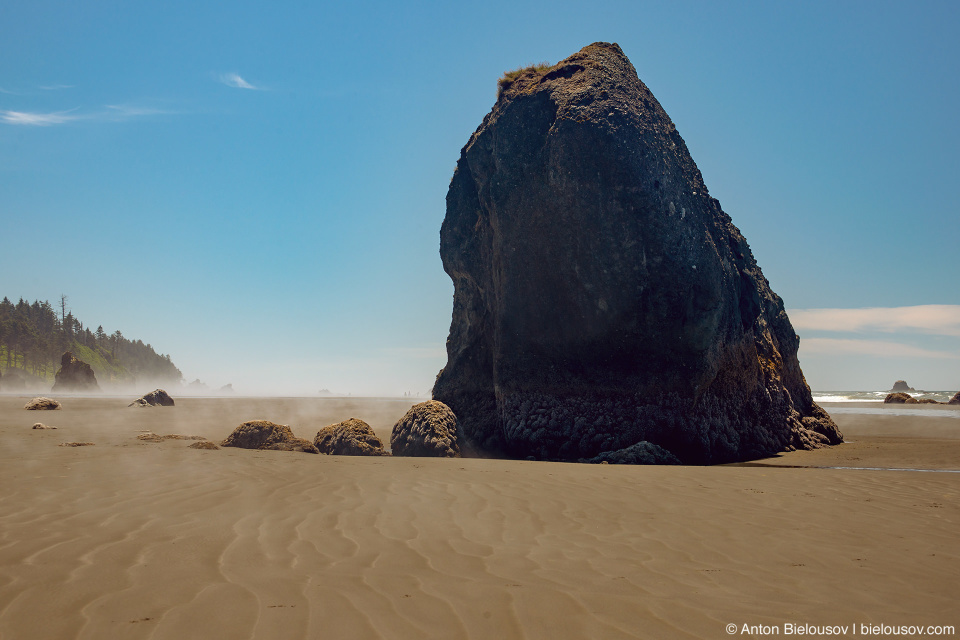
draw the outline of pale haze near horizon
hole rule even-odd
[[[801,339],[800,362],[811,388],[825,390],[883,389],[902,378],[918,389],[960,389],[960,258],[956,233],[960,95],[960,11],[955,3],[807,3],[789,8],[765,3],[605,3],[589,10],[565,1],[544,7],[522,2],[473,5],[360,3],[318,6],[186,3],[137,4],[38,2],[0,8],[0,214],[6,242],[0,256],[0,296],[56,301],[65,293],[75,317],[168,352],[188,383],[197,377],[213,389],[231,382],[239,394],[280,394],[427,395],[444,357],[453,293],[437,252],[446,190],[461,148],[495,101],[496,80],[503,71],[533,62],[556,62],[594,41],[618,42],[679,129],[711,192],[743,232],[773,289],[782,297]]]

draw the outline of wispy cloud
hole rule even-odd
[[[143,117],[157,115],[168,115],[176,112],[156,108],[133,105],[107,105],[106,110],[93,116],[103,119],[118,120],[125,120],[138,117]]]
[[[788,314],[794,327],[798,331],[875,332],[885,333],[902,332],[909,332],[935,335],[960,337],[960,305],[917,305],[919,306],[852,309],[809,309],[789,310]]]
[[[808,338],[801,340],[800,348],[801,356],[812,354],[835,355],[848,355],[852,354],[882,357],[892,357],[938,359],[960,359],[960,354],[943,351],[936,351],[895,342],[874,340],[821,338]]]
[[[94,111],[83,112],[76,109],[58,112],[30,112],[6,110],[0,110],[0,123],[12,125],[39,126],[48,126],[65,124],[78,121],[103,122],[119,122],[141,117],[174,113],[170,111],[149,107],[134,105],[107,105],[101,109]]]
[[[62,124],[80,119],[82,117],[71,112],[72,111],[47,113],[0,110],[0,122],[13,125],[40,126],[48,126]]]
[[[57,84],[53,84],[55,85],[51,85],[39,86],[38,88],[45,91],[54,91],[74,88],[75,85]]]
[[[226,73],[218,76],[218,81],[227,86],[235,88],[253,90],[260,90],[260,88],[249,83],[237,73]]]

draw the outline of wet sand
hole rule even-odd
[[[960,625],[960,473],[944,472],[960,469],[960,419],[948,411],[941,416],[833,414],[849,443],[827,450],[796,452],[758,462],[768,466],[640,467],[472,459],[348,458],[273,451],[189,449],[190,441],[143,442],[138,433],[201,435],[218,442],[243,421],[262,418],[291,425],[295,435],[311,439],[320,427],[352,416],[365,419],[387,443],[391,427],[413,400],[178,398],[176,408],[127,409],[130,398],[63,398],[61,411],[24,411],[25,397],[4,396],[0,406],[0,638],[714,638],[729,637],[725,626],[807,624]],[[934,472],[814,468],[829,466],[940,469]],[[59,447],[61,442],[93,442],[95,446]],[[58,430],[31,430],[38,420]]]

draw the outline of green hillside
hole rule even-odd
[[[156,353],[150,344],[125,338],[119,330],[108,335],[100,325],[93,331],[65,309],[65,299],[61,300],[60,315],[48,301],[28,303],[21,298],[16,305],[5,297],[0,302],[0,369],[3,373],[14,372],[29,379],[38,379],[53,382],[63,352],[70,351],[79,359],[91,365],[99,382],[131,383],[140,380],[179,382],[183,376],[168,356]]]

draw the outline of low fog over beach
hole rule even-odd
[[[412,402],[398,399],[177,399],[176,407],[130,409],[126,398],[62,398],[59,411],[24,411],[25,397],[0,397],[0,638],[78,638],[379,638],[575,638],[724,637],[726,624],[957,624],[960,560],[956,539],[960,508],[960,408],[939,408],[936,415],[832,413],[848,442],[837,447],[789,453],[743,465],[696,467],[590,465],[486,459],[364,458],[236,449],[193,450],[185,440],[138,441],[141,433],[196,435],[218,442],[242,422],[259,417],[290,425],[297,436],[311,439],[320,427],[354,416],[367,420],[383,441]],[[92,442],[92,447],[61,447],[62,442]],[[37,419],[57,430],[32,430]]]

